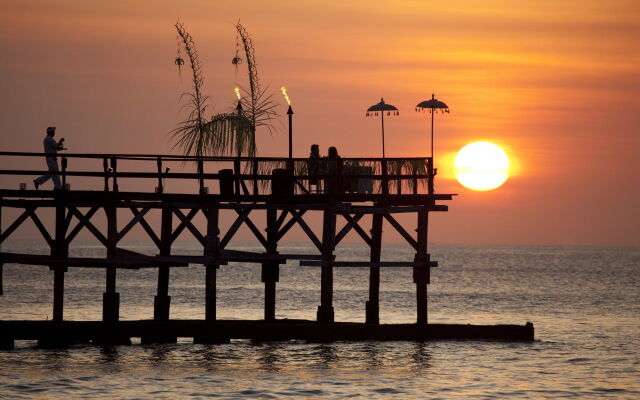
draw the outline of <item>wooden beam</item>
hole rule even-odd
[[[143,208],[141,212],[139,212],[136,216],[134,213],[134,216],[130,221],[118,234],[117,239],[118,241],[122,240],[127,233],[140,221],[140,219],[144,217],[150,209],[151,208]]]
[[[93,235],[106,247],[108,246],[108,241],[100,231],[90,222],[89,218],[85,217],[78,209],[72,206],[69,206],[70,211],[74,214]]]
[[[289,210],[293,217],[297,221],[299,225],[318,249],[322,252],[324,252],[324,248],[323,244],[317,237],[311,229],[302,218],[300,213],[295,210]],[[335,235],[335,225],[333,229]],[[334,218],[335,220],[335,214],[333,214]],[[331,242],[333,243],[334,237]]]
[[[47,230],[42,223],[35,212],[35,209],[31,208],[27,209],[32,220],[46,241],[49,246],[53,246],[53,240]]]
[[[354,223],[353,221],[353,228],[360,236],[363,239],[367,245],[371,246],[372,242],[372,240],[370,236],[366,233],[358,223],[356,220]],[[351,215],[343,214],[343,216],[347,221],[352,222],[350,221],[356,217],[349,216]],[[361,214],[355,214],[358,215],[363,215]]]
[[[199,210],[198,208],[191,209],[189,213],[185,216],[180,209],[174,207],[173,211],[176,216],[181,220],[181,223],[172,234],[171,241],[173,243],[184,229],[186,227],[203,246],[205,245],[205,238],[196,227],[192,224],[192,220]]]
[[[14,221],[0,236],[0,244],[14,232],[29,216],[30,215],[28,209],[24,209],[26,210],[18,217]]]
[[[278,242],[294,225],[298,221],[292,216],[286,224],[280,229],[279,230],[277,237]],[[298,213],[300,217],[304,215],[305,214],[307,210],[302,210]],[[285,215],[285,212],[289,212],[290,214],[290,211],[282,211],[284,212],[280,216]]]
[[[329,264],[337,268],[368,268],[372,267],[379,268],[405,268],[416,267],[425,268],[433,265],[430,263],[421,262],[393,261],[382,261],[378,262],[366,261],[332,261],[329,263],[323,260],[301,260],[299,265],[305,267],[322,267]]]
[[[388,220],[390,223],[396,230],[414,249],[418,249],[418,244],[416,240],[407,232],[401,224],[397,222],[393,216],[389,214],[384,214],[384,218]]]
[[[233,237],[239,228],[242,224],[247,215],[251,210],[246,208],[244,209],[238,210],[238,216],[231,226],[229,228],[227,232],[224,236],[220,242],[220,249],[224,249]]]
[[[75,237],[82,229],[85,225],[83,221],[80,219],[76,225],[68,235],[65,240],[68,246],[72,242]],[[85,215],[88,220],[99,210],[99,206],[93,206]],[[70,224],[71,220],[69,218],[70,214],[72,217],[74,214],[70,208],[67,214],[67,220]]]
[[[251,212],[247,213],[245,217],[244,222],[249,228],[256,238],[262,244],[265,249],[267,249],[268,245],[266,239],[255,225],[247,215]],[[274,210],[269,210],[272,211],[276,211]]]
[[[159,250],[161,246],[161,242],[160,240],[152,228],[146,221],[143,215],[139,220],[140,225],[141,225],[147,234],[152,240]],[[134,216],[138,216],[137,215],[142,212],[140,211],[135,207],[130,207],[130,209]]]
[[[113,267],[127,269],[156,268],[160,265],[165,265],[171,267],[187,267],[188,263],[201,264],[211,260],[202,257],[192,256],[172,256],[164,257],[139,255],[142,257],[120,257],[112,259],[102,258],[78,257],[71,257],[47,255],[40,255],[17,253],[12,253],[0,252],[0,262],[8,264],[38,265],[47,266],[63,266],[89,268],[104,268]]]

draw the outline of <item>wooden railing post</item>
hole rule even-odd
[[[204,167],[203,160],[199,159],[197,163],[199,186],[199,191],[200,195],[205,194],[204,177],[203,178],[204,172]]]
[[[113,175],[113,186],[112,188],[113,192],[118,192],[119,188],[118,189],[117,176],[117,159],[115,156],[111,157],[111,167]]]
[[[259,194],[258,183],[258,179],[254,176],[258,175],[258,162],[255,160],[253,160],[252,171],[253,176],[254,174],[253,183],[253,194],[257,196]]]
[[[434,187],[435,171],[433,165],[433,158],[428,158],[428,164],[427,162],[428,170],[428,174],[427,172],[428,177],[427,180],[428,190],[428,194],[434,194]]]
[[[413,187],[412,190],[414,195],[417,195],[418,191],[418,180],[417,176],[418,166],[416,165],[412,165],[412,177],[413,175],[412,182]]]
[[[67,159],[64,155],[61,159],[62,179],[62,188],[66,190],[66,175],[67,163]]]
[[[234,193],[235,195],[239,195],[241,194],[240,187],[240,161],[241,160],[238,159],[234,160]]]
[[[381,164],[381,171],[382,175],[381,182],[381,188],[382,194],[389,194],[388,175],[388,171],[387,160],[382,159]]]
[[[162,169],[162,158],[158,155],[156,162],[157,166],[158,180],[158,186],[157,192],[159,193],[163,193],[163,188]]]
[[[107,157],[103,157],[103,163],[104,183],[104,191],[107,192],[109,191],[109,179],[110,173],[109,175],[108,161]]]
[[[338,157],[337,162],[337,169],[336,173],[338,175],[335,177],[336,181],[336,190],[333,192],[336,194],[340,197],[345,193],[345,188],[344,183],[345,181],[343,175],[344,170],[343,159]]]

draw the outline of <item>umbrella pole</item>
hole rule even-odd
[[[433,161],[434,153],[434,131],[433,133],[434,127],[434,114],[435,110],[433,107],[431,110],[431,157]]]
[[[382,153],[384,159],[385,157],[385,147],[384,128],[384,111],[381,111],[381,117],[382,135]]]

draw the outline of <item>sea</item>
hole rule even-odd
[[[241,398],[270,399],[293,398],[491,399],[640,398],[640,247],[469,246],[432,244],[428,250],[440,265],[432,270],[429,292],[429,321],[433,323],[490,324],[535,324],[534,342],[513,342],[464,340],[310,343],[299,341],[260,343],[237,339],[228,344],[198,345],[183,337],[176,344],[144,345],[135,337],[132,345],[107,347],[80,345],[57,349],[40,349],[32,341],[17,341],[15,350],[0,350],[0,399],[176,399]],[[0,320],[45,320],[51,318],[53,273],[44,266],[4,265],[4,295],[0,297]],[[263,314],[263,286],[258,265],[237,263],[221,267],[218,274],[218,318],[223,319],[261,319]],[[281,266],[276,309],[277,318],[314,319],[320,299],[320,270],[291,263]],[[105,271],[72,267],[66,275],[65,320],[100,320]],[[415,290],[410,269],[392,268],[381,270],[381,323],[411,323],[415,321]],[[170,271],[171,319],[204,318],[204,267],[195,265]],[[118,271],[122,320],[152,319],[157,269]],[[334,274],[334,307],[337,321],[364,321],[368,284],[368,269],[339,267]],[[412,249],[398,244],[384,244],[382,260],[413,260]],[[367,260],[367,248],[357,244],[343,244],[336,250],[342,260]],[[3,245],[3,250],[47,254],[40,242],[18,241]],[[77,256],[101,256],[104,249],[89,242],[75,244],[70,253]],[[180,254],[198,254],[200,247],[186,241],[177,246]],[[143,243],[129,242],[123,247],[153,255],[154,249]],[[312,252],[308,245],[282,244],[281,252]],[[235,249],[260,251],[253,244],[239,244]]]

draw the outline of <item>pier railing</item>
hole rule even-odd
[[[344,193],[369,194],[434,194],[434,181],[435,171],[432,158],[349,158],[327,159],[256,157],[196,157],[172,155],[126,154],[78,154],[70,153],[58,154],[59,172],[51,172],[37,167],[46,167],[44,153],[13,152],[0,152],[0,173],[3,177],[2,187],[13,186],[25,189],[36,176],[51,174],[60,176],[63,187],[68,188],[72,185],[89,190],[119,191],[122,183],[135,180],[135,192],[169,193],[178,188],[180,192],[185,192],[184,185],[171,185],[176,181],[196,183],[195,192],[202,194],[243,195],[294,195],[327,194],[336,195]],[[31,169],[21,168],[28,165]]]

